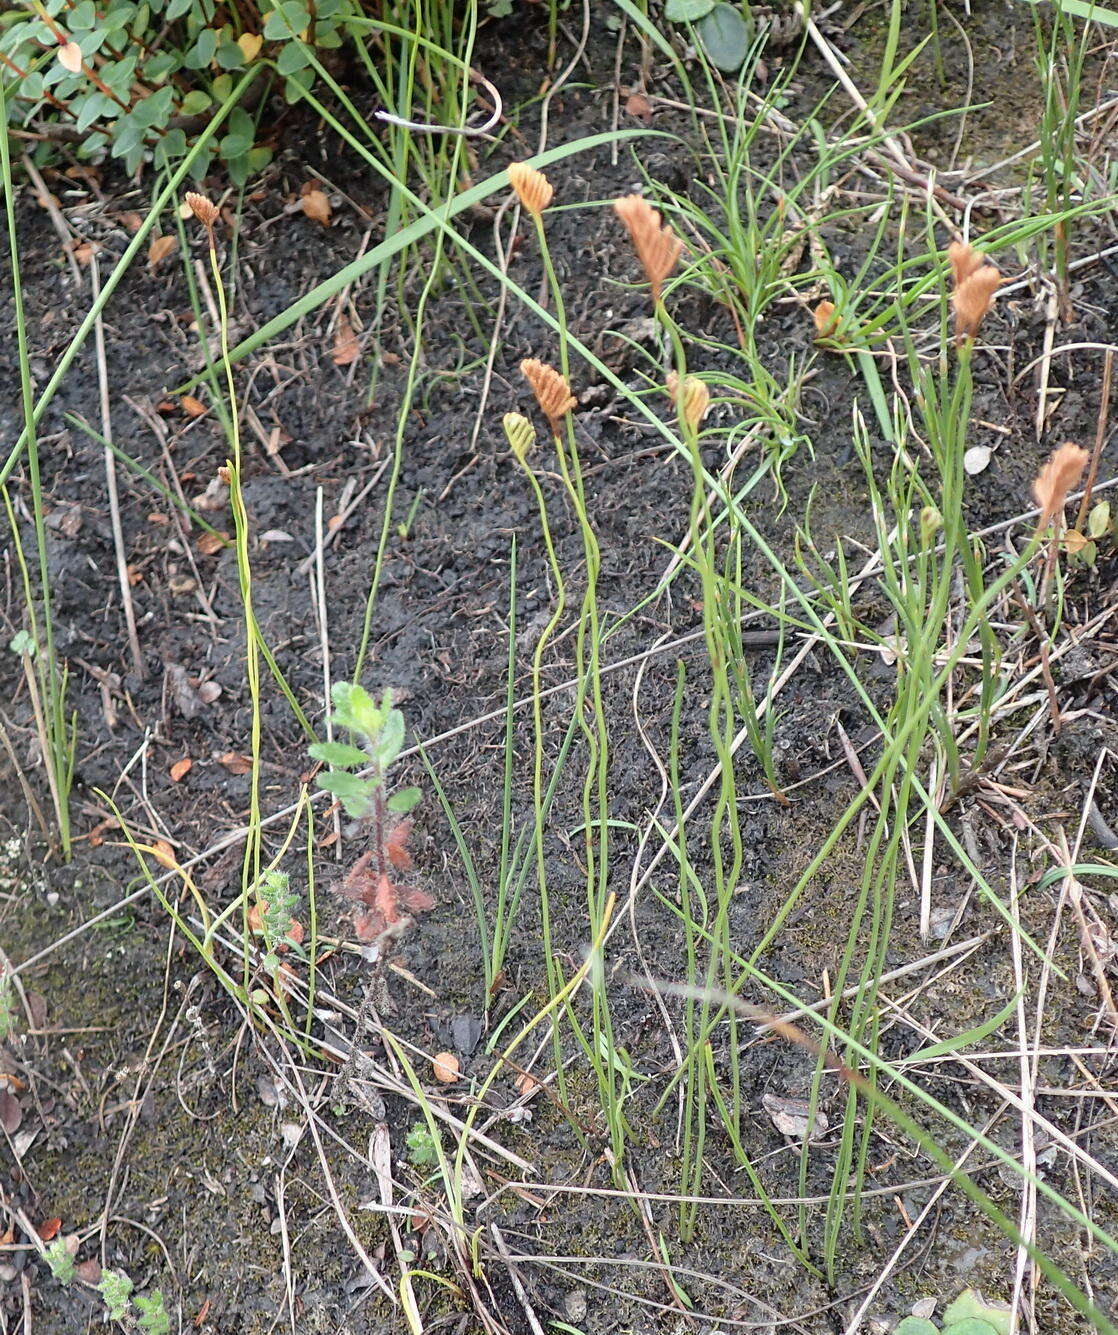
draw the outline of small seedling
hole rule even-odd
[[[302,930],[294,915],[299,903],[298,896],[291,891],[288,874],[273,868],[263,873],[259,893],[259,927],[264,940],[263,968],[274,978],[281,965],[280,954],[291,952],[303,958],[304,954],[301,944]]]
[[[165,1308],[163,1296],[159,1289],[154,1289],[149,1297],[138,1295],[134,1300],[139,1313],[136,1326],[147,1335],[169,1335],[170,1327],[170,1320]]]
[[[9,643],[9,648],[15,655],[34,657],[37,648],[36,641],[29,631],[20,629],[12,638]]]
[[[412,864],[406,845],[411,822],[403,819],[421,798],[419,788],[410,787],[391,793],[388,775],[403,746],[405,726],[402,713],[393,705],[391,691],[385,690],[378,705],[362,686],[341,681],[333,686],[333,725],[349,733],[356,744],[333,741],[311,745],[310,755],[331,767],[316,777],[317,786],[337,796],[347,814],[369,831],[370,847],[354,864],[340,886],[340,893],[359,904],[354,920],[357,939],[374,944],[387,932],[402,930],[411,920],[412,914],[433,908],[433,900],[423,892],[407,889],[393,882],[390,872],[406,871]]]
[[[129,1312],[133,1283],[127,1274],[106,1269],[102,1273],[97,1288],[104,1302],[109,1318],[114,1321],[123,1321]]]
[[[69,1285],[75,1277],[75,1266],[73,1258],[63,1238],[58,1236],[45,1251],[44,1257],[53,1276],[62,1284]]]
[[[433,1166],[438,1162],[437,1144],[428,1127],[424,1122],[418,1122],[408,1131],[406,1140],[410,1162],[417,1168]]]

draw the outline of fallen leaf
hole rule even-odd
[[[168,256],[177,248],[178,242],[177,237],[171,233],[154,238],[150,245],[148,255],[149,267],[153,270]]]
[[[98,1261],[92,1259],[76,1263],[75,1268],[75,1274],[80,1281],[89,1285],[96,1285],[102,1277],[102,1268]]]
[[[86,241],[73,246],[72,251],[74,257],[82,267],[88,266],[95,251],[98,247],[94,247],[93,243]]]
[[[127,211],[120,215],[120,221],[128,231],[134,234],[138,231],[143,224],[143,218],[140,213],[133,211]]]
[[[80,47],[76,41],[70,41],[58,46],[57,55],[60,64],[69,72],[73,74],[79,73],[82,68],[82,55]]]
[[[309,183],[303,189],[300,206],[304,214],[309,220],[314,221],[325,227],[330,226],[331,214],[331,206],[327,196],[321,189]]]
[[[37,1232],[40,1238],[44,1241],[51,1241],[56,1237],[60,1230],[62,1221],[60,1217],[54,1217],[45,1221],[37,1227]]]
[[[204,555],[212,555],[223,549],[227,542],[227,534],[216,532],[206,531],[201,534],[196,543],[197,550]]]
[[[6,1090],[0,1090],[0,1124],[7,1135],[11,1136],[17,1131],[22,1120],[22,1108],[18,1100]]]
[[[762,1097],[762,1103],[777,1130],[790,1140],[818,1139],[828,1130],[829,1120],[823,1112],[817,1109],[808,1136],[810,1104],[805,1100],[786,1098],[767,1094]]]
[[[251,772],[252,766],[251,758],[240,753],[230,751],[219,756],[217,761],[233,775],[243,775]]]
[[[639,92],[634,92],[628,98],[625,104],[626,113],[642,121],[646,126],[652,122],[652,106],[647,97]]]
[[[130,586],[135,587],[143,581],[144,577],[143,571],[136,566],[131,564],[126,567],[127,578]]]
[[[192,418],[197,418],[204,415],[209,410],[198,398],[188,394],[183,396],[180,400],[181,406],[188,416]]]
[[[151,848],[152,855],[159,864],[169,870],[176,869],[178,862],[172,847],[166,840],[158,840]]]
[[[517,1090],[521,1097],[528,1098],[541,1088],[541,1083],[533,1076],[529,1072],[525,1071],[518,1075],[514,1083]]]
[[[237,40],[237,44],[240,49],[246,63],[251,63],[259,53],[263,43],[263,39],[261,35],[245,31]]]
[[[192,760],[188,755],[174,763],[169,770],[171,780],[176,783],[180,782],[192,768]]]
[[[202,702],[207,705],[214,703],[222,695],[222,687],[217,681],[210,680],[201,683],[198,688],[198,695]]]
[[[455,1054],[448,1052],[439,1052],[434,1058],[432,1063],[434,1078],[441,1083],[446,1084],[454,1083],[460,1078],[460,1065],[459,1060]]]
[[[349,365],[358,359],[360,352],[360,348],[356,335],[348,318],[343,314],[339,320],[335,337],[333,349],[333,360],[336,365],[341,366]]]

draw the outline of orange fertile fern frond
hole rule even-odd
[[[1041,511],[1038,522],[1038,528],[1043,529],[1063,511],[1069,492],[1078,484],[1090,457],[1087,450],[1071,442],[1066,442],[1055,450],[1041,469],[1032,486],[1033,495]]]
[[[632,194],[614,201],[614,210],[628,231],[634,248],[649,280],[654,303],[660,300],[663,281],[671,272],[677,263],[682,250],[682,242],[667,225],[663,225],[661,215],[642,195]]]
[[[215,224],[219,217],[219,208],[205,196],[196,192],[186,192],[185,201],[196,219],[211,233]]]
[[[993,264],[987,263],[985,253],[964,243],[953,242],[947,252],[953,275],[952,303],[955,313],[955,332],[957,345],[975,336],[982,319],[989,309],[995,292],[1003,279],[999,271]]]
[[[519,368],[533,391],[540,409],[549,422],[553,435],[559,436],[559,424],[564,416],[577,405],[577,400],[571,392],[568,380],[551,366],[535,358],[522,360]]]
[[[509,180],[522,206],[530,214],[539,217],[551,202],[554,192],[553,187],[543,173],[524,162],[513,162],[508,169]]]

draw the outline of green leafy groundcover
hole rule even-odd
[[[26,0],[21,7],[0,15],[0,76],[4,80],[10,119],[46,133],[37,152],[44,153],[55,136],[68,139],[83,159],[119,158],[131,174],[159,148],[173,161],[186,153],[191,136],[228,97],[238,74],[259,60],[273,59],[288,101],[295,101],[314,80],[308,47],[321,51],[339,47],[347,37],[352,19],[368,21],[359,0],[314,0],[314,17],[304,0],[219,5],[213,0],[77,0]],[[193,172],[200,179],[219,155],[237,185],[268,164],[272,150],[256,143],[256,124],[247,110],[236,108],[215,148],[199,156]]]

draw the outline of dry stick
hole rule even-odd
[[[326,706],[325,727],[327,742],[332,744],[334,740],[333,715],[329,707],[331,696],[331,664],[323,553],[323,489],[320,484],[316,490],[315,519],[315,576],[312,582],[318,616],[323,674],[323,699]],[[341,858],[341,826],[339,805],[335,804],[333,808],[334,849],[336,860]]]
[[[1114,348],[1108,347],[1105,352],[1101,382],[1099,407],[1094,446],[1075,526],[1078,531],[1082,532],[1090,503],[1107,429],[1113,365]]]
[[[1010,1316],[1010,1332],[1017,1330],[1026,1271],[1030,1280],[1030,1299],[1027,1310],[1030,1332],[1036,1334],[1035,1303],[1038,1269],[1031,1260],[1029,1244],[1036,1245],[1037,1201],[1035,1178],[1037,1167],[1036,1144],[1032,1115],[1035,1105],[1035,1074],[1030,1059],[1025,1007],[1026,981],[1019,929],[1011,932],[1011,951],[1017,1000],[1020,1091],[1024,1105],[1021,1121],[1021,1166],[1029,1176],[1022,1176],[1018,1229],[1021,1239],[1017,1248]],[[1015,925],[1019,927],[1017,863],[1018,838],[1015,831],[1010,856],[1010,881],[1008,903]],[[1041,1035],[1039,1017],[1033,1046],[1039,1048]]]
[[[498,1251],[506,1263],[508,1277],[527,1320],[533,1335],[545,1335],[533,1309],[510,1252],[496,1223],[490,1223],[490,1230]]]
[[[300,563],[297,568],[298,574],[305,574],[320,559],[320,551],[333,545],[349,517],[357,510],[363,500],[377,484],[391,463],[391,457],[386,457],[375,471],[369,482],[345,505],[340,510],[336,517],[336,522],[326,535],[323,541],[316,543],[316,549]]]
[[[1040,369],[1035,420],[1035,434],[1038,441],[1042,439],[1046,422],[1049,386],[1055,331],[1059,315],[1060,298],[1054,283],[1048,283],[1048,293],[1045,305],[1045,328],[1041,355],[1039,359]]]
[[[951,1174],[944,1176],[891,1255],[845,1328],[845,1335],[859,1335],[863,1328],[862,1323],[871,1304],[934,1209],[941,1198],[980,1142],[976,1138],[971,1140],[953,1164]],[[982,1135],[987,1137],[1008,1106],[1004,1101],[982,1129]]]
[[[331,1202],[336,1215],[351,1246],[362,1262],[371,1278],[395,1307],[400,1303],[391,1287],[381,1274],[363,1247],[354,1230],[338,1194],[317,1127],[317,1118],[312,1108],[299,1068],[295,1063],[291,1063],[291,1069],[298,1088],[298,1093],[317,1152]]]
[[[104,459],[113,543],[123,610],[134,671],[142,681],[147,675],[139,642],[129,577],[120,509],[115,454],[107,444],[104,448]],[[107,442],[112,440],[112,428],[110,398],[103,321],[102,315],[98,313],[94,327],[95,351],[98,376],[100,408],[101,434]],[[90,259],[92,295],[95,305],[100,293],[99,265],[95,254]]]
[[[25,154],[21,158],[22,164],[36,190],[40,202],[47,212],[53,226],[63,245],[63,249],[76,285],[80,287],[82,280],[79,266],[73,251],[73,233],[30,157]]]
[[[1034,1127],[1041,1127],[1048,1137],[1055,1141],[1069,1154],[1090,1170],[1098,1174],[1111,1188],[1118,1190],[1118,1177],[1078,1145],[1076,1141],[1035,1109],[1027,1107],[1024,1099],[985,1071],[964,1052],[960,1051],[955,1054],[956,1060],[983,1084],[1005,1099],[1024,1117],[1029,1117]],[[882,997],[883,1002],[906,1026],[933,1043],[939,1040],[936,1033],[888,998]]]

